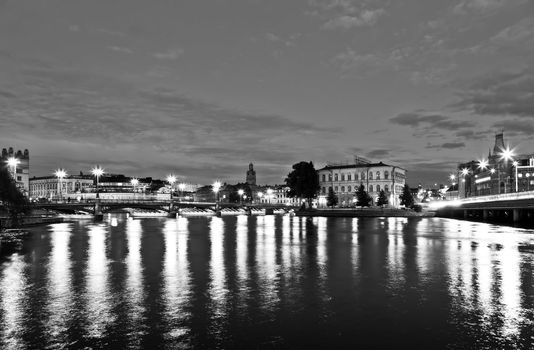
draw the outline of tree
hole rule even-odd
[[[409,186],[408,184],[405,184],[403,190],[402,194],[398,197],[401,201],[401,203],[400,204],[405,206],[407,208],[411,208],[414,204],[414,199]]]
[[[383,206],[388,205],[389,201],[387,196],[383,189],[382,191],[381,189],[378,199],[377,204],[379,206]]]
[[[356,192],[357,201],[355,205],[363,207],[367,207],[369,206],[371,201],[371,197],[369,195],[365,190],[365,188],[363,184],[361,184]]]
[[[29,204],[27,199],[17,187],[15,182],[7,170],[7,169],[2,167],[0,170],[0,202],[2,202],[4,207],[7,211],[11,219],[13,226],[17,226],[20,224],[21,216],[29,210],[28,204]]]
[[[327,199],[327,206],[333,207],[332,208],[338,204],[338,198],[334,191],[330,186],[329,189]]]
[[[319,178],[312,162],[306,162],[302,161],[293,165],[292,168],[294,170],[289,173],[285,181],[290,190],[288,193],[288,197],[298,197],[307,199],[309,208],[311,207],[312,199],[315,198],[320,187],[319,184]]]

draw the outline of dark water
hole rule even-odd
[[[123,217],[107,218],[104,223],[83,222],[56,224],[36,229],[21,252],[3,258],[0,267],[0,349],[36,348],[169,348],[227,349],[320,348],[404,348],[409,349],[470,348],[534,348],[534,253],[518,252],[517,243],[533,238],[533,231],[446,219],[366,218],[300,218],[284,216],[246,217],[128,220]],[[491,243],[502,243],[502,249],[487,247]]]

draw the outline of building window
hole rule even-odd
[[[326,192],[326,187],[322,187],[322,193],[325,194]]]
[[[338,173],[334,174],[334,181],[338,181],[338,174],[336,174]]]
[[[380,192],[380,185],[376,185],[376,192]]]
[[[341,181],[345,181],[345,174],[341,174]]]
[[[347,192],[349,192],[350,194],[351,190],[351,186],[348,186],[348,188]]]
[[[322,182],[325,182],[326,181],[326,177],[325,174],[322,174]]]
[[[389,172],[386,170],[384,173],[384,178],[387,180],[389,177]]]
[[[20,168],[17,168],[16,171],[17,174],[22,174],[23,172],[24,171]]]
[[[330,190],[328,191],[332,190],[332,188],[330,185],[328,189]]]
[[[385,192],[389,192],[389,187],[386,183],[385,188]]]
[[[345,187],[343,186],[341,186],[341,192],[344,193],[345,191]]]
[[[361,179],[362,181],[365,180],[365,172],[361,172]]]
[[[331,182],[332,180],[332,174],[329,174],[328,179],[330,180],[327,180]]]
[[[351,181],[351,174],[349,174],[351,173],[347,174],[347,181]]]
[[[338,186],[335,186],[334,188],[334,192],[338,192]]]
[[[369,172],[368,179],[371,180],[373,179],[373,173],[371,172]]]
[[[376,179],[379,180],[380,180],[380,175],[381,177],[380,171],[377,171],[376,174]]]
[[[358,181],[358,173],[355,173],[354,176],[354,180],[357,181]]]
[[[373,192],[373,185],[369,185],[369,192]]]

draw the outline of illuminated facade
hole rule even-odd
[[[29,151],[26,148],[22,153],[21,149],[15,152],[13,148],[9,146],[9,149],[3,148],[2,153],[0,159],[2,166],[7,166],[9,171],[11,175],[14,179],[18,188],[27,196],[29,195],[30,187],[29,189],[30,163]],[[12,158],[16,159],[16,165],[11,166],[7,163],[9,159],[13,159]]]
[[[319,203],[326,203],[326,198],[331,187],[338,198],[338,205],[342,207],[354,206],[356,199],[355,193],[362,184],[373,200],[375,204],[381,190],[384,190],[389,200],[389,205],[397,208],[400,204],[399,194],[400,195],[406,182],[406,175],[407,171],[401,167],[389,165],[382,162],[376,163],[372,163],[362,158],[357,157],[353,164],[330,164],[318,170],[320,188],[319,199]]]
[[[29,183],[30,189],[30,199],[36,199],[43,198],[47,199],[68,198],[69,194],[92,192],[94,188],[94,178],[90,175],[70,175],[60,180],[55,176],[34,177],[30,179]]]
[[[459,164],[457,171],[459,183],[459,197],[464,198],[476,196],[492,195],[515,192],[521,192],[534,190],[534,154],[514,155],[505,144],[503,132],[495,135],[495,141],[493,150],[490,150],[487,161],[472,161],[467,163]]]

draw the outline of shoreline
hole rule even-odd
[[[396,209],[385,208],[383,209],[366,209],[358,209],[350,208],[348,209],[319,209],[298,211],[294,212],[296,216],[311,217],[321,216],[322,217],[435,217],[435,212],[424,211],[420,212],[416,212],[412,210]]]

